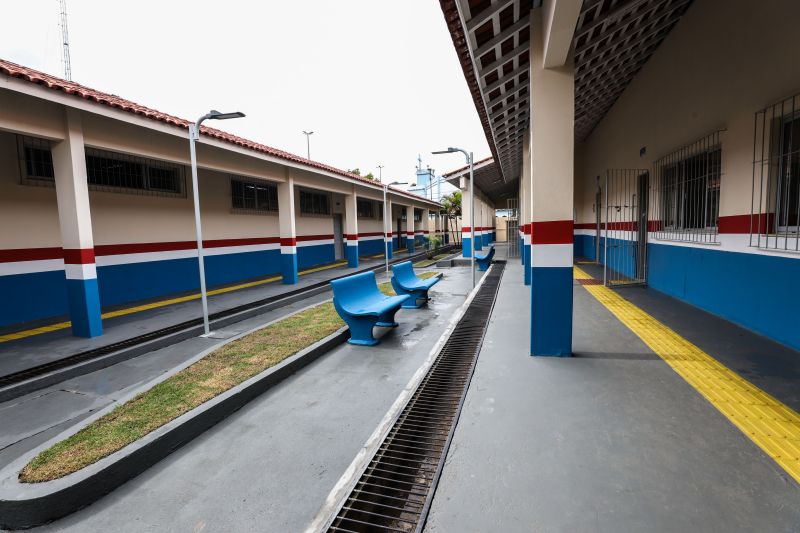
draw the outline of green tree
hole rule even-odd
[[[450,232],[452,222],[452,230],[456,229],[455,219],[462,216],[462,195],[461,191],[453,191],[455,192],[443,196],[441,200],[442,208],[442,212],[445,216],[447,221],[447,231]],[[456,243],[460,243],[461,239],[460,232],[453,231],[454,238]]]
[[[360,176],[373,181],[377,181],[372,172],[370,172],[366,175],[362,176],[359,168],[354,168],[349,170],[350,173]]]

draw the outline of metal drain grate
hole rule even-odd
[[[474,369],[505,265],[497,261],[490,270],[474,298],[436,358],[414,394],[383,441],[328,529],[333,532],[370,532],[375,531],[408,532],[422,530],[434,492]]]

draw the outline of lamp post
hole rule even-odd
[[[454,147],[449,147],[447,150],[431,152],[435,155],[449,153],[461,152],[465,157],[470,170],[470,218],[471,238],[470,242],[471,252],[470,262],[472,273],[472,284],[474,289],[476,283],[475,278],[475,233],[474,216],[475,212],[474,205],[474,175],[473,154],[463,149]]]
[[[391,214],[387,212],[387,195],[388,187],[394,185],[405,185],[408,183],[406,182],[395,181],[388,184],[383,184],[383,199],[384,221],[384,236],[385,237],[388,232],[386,231],[387,227],[387,223]],[[389,274],[388,249],[389,243],[384,239],[384,247],[385,269],[386,273]],[[379,173],[379,180],[382,184],[382,170],[383,166],[378,165]]]
[[[302,133],[306,135],[307,141],[307,159],[310,160],[310,136],[315,132],[311,131],[306,131],[304,129]]]
[[[202,116],[194,123],[189,123],[189,131],[190,151],[192,178],[193,198],[199,271],[204,329],[204,335],[209,335],[210,332],[209,323],[207,297],[203,250],[199,197],[196,149],[195,142],[199,139],[200,131],[200,127],[203,121],[208,120],[222,120],[245,117],[244,113],[239,112],[223,113],[212,109],[210,112]]]

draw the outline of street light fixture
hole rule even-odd
[[[302,133],[306,135],[307,139],[307,159],[310,160],[310,136],[315,132],[311,131],[306,131],[304,129]]]
[[[200,135],[200,125],[206,120],[222,120],[245,117],[244,113],[238,112],[222,113],[212,109],[210,112],[202,116],[194,123],[189,123],[189,133],[192,179],[194,211],[195,219],[197,248],[198,252],[198,262],[200,282],[204,329],[204,336],[210,335],[204,261],[200,212],[196,148],[195,144]]]
[[[474,216],[475,212],[474,205],[474,176],[473,153],[460,148],[450,147],[445,150],[432,152],[433,155],[461,152],[465,157],[470,169],[470,222],[471,236],[470,243],[471,253],[470,262],[472,273],[472,284],[474,289],[476,283],[475,278],[475,233]]]
[[[386,241],[387,227],[391,213],[387,213],[387,192],[389,186],[398,185],[407,185],[409,182],[403,182],[395,181],[387,184],[383,184],[383,192],[384,228],[384,246],[385,270],[388,275],[389,269],[388,252],[389,242]],[[378,167],[379,171],[379,180],[382,184],[382,170],[383,166],[379,165]]]

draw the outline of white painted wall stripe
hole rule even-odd
[[[282,255],[295,255],[297,252],[297,247],[295,246],[280,246],[280,251]]]
[[[0,263],[0,276],[4,276],[35,273],[40,272],[63,271],[64,267],[64,263],[63,259],[51,259],[47,260],[42,260],[15,262]]]
[[[572,267],[573,263],[573,244],[534,244],[531,248],[532,261],[531,263],[532,267],[545,267],[549,268],[558,267]]]
[[[96,265],[94,264],[66,264],[64,269],[67,280],[88,280],[97,278]]]

